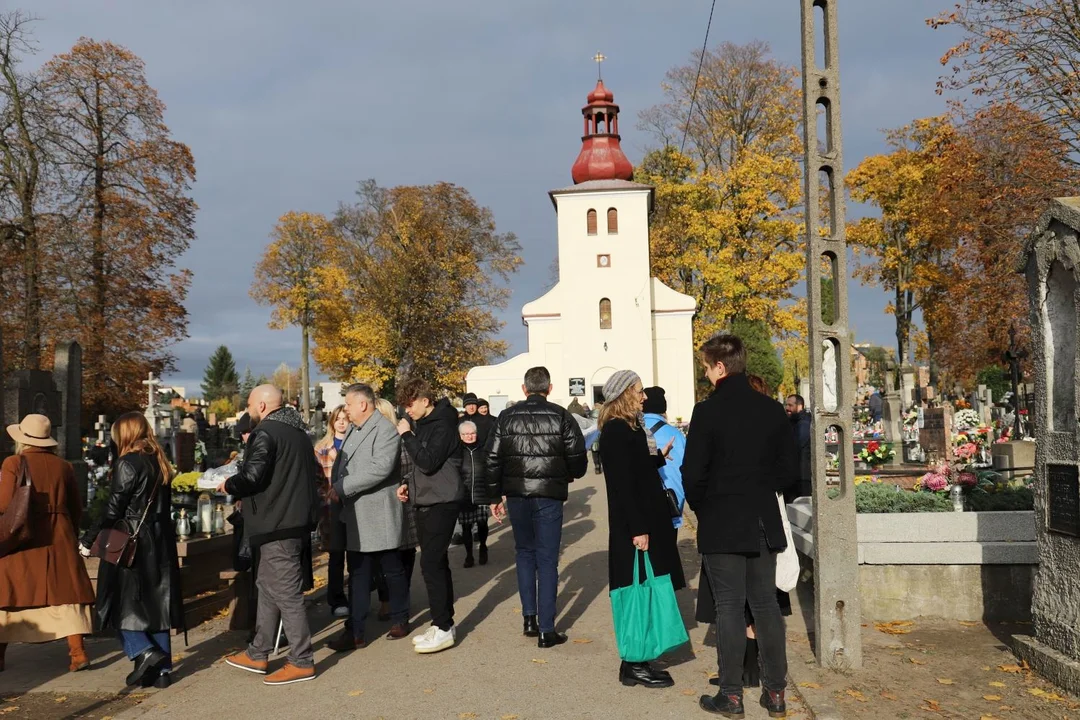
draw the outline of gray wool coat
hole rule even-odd
[[[400,436],[395,426],[380,413],[376,413],[360,427],[352,427],[346,435],[332,470],[331,485],[342,500],[343,508],[341,518],[346,527],[347,540],[346,549],[355,552],[376,552],[401,548],[404,525],[404,506],[396,496],[400,481]]]

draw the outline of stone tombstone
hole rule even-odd
[[[182,431],[174,434],[174,461],[177,467],[178,473],[185,473],[195,470],[195,448],[197,437],[194,433]]]
[[[883,423],[885,439],[891,444],[895,454],[888,465],[897,465],[902,464],[904,456],[903,418],[900,397],[893,393],[888,393],[884,399],[883,404]]]
[[[1077,421],[1078,374],[1077,369],[1078,296],[1077,289],[1080,266],[1080,197],[1053,199],[1024,246],[1019,271],[1026,275],[1031,321],[1031,371],[1035,381],[1033,402],[1028,407],[1035,427],[1035,511],[1039,565],[1034,583],[1032,602],[1033,635],[1015,635],[1015,652],[1038,672],[1073,693],[1080,692],[1080,522],[1080,438]]]
[[[40,370],[21,370],[10,373],[4,385],[3,402],[3,415],[7,424],[19,423],[27,414],[41,414],[47,416],[52,424],[55,436],[61,433],[64,419],[60,394],[52,373]],[[13,444],[5,431],[2,435],[3,456],[13,452]]]
[[[924,410],[923,425],[919,432],[919,443],[931,464],[938,464],[952,461],[952,445],[951,438],[952,416],[951,409],[946,406],[939,408],[932,408]]]
[[[82,414],[82,348],[77,342],[58,343],[55,350],[53,376],[60,398],[62,423],[57,433],[58,446],[57,451],[58,455],[71,463],[75,472],[76,481],[84,506],[87,499],[88,468],[83,456],[81,424]]]

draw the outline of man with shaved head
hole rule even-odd
[[[258,558],[256,571],[258,595],[255,637],[246,650],[225,660],[230,666],[266,676],[269,654],[273,648],[280,621],[290,642],[290,651],[286,664],[263,680],[267,685],[284,685],[312,679],[315,673],[310,630],[303,599],[304,577],[310,574],[310,533],[316,526],[319,503],[316,490],[319,470],[305,423],[295,408],[283,405],[282,391],[271,385],[260,385],[249,395],[247,410],[252,426],[243,464],[237,474],[223,483],[219,490],[241,499],[245,531]]]

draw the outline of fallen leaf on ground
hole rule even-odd
[[[987,684],[991,687],[1003,688],[1007,687],[1006,684],[999,681],[992,681]]]
[[[1065,699],[1055,693],[1045,691],[1039,688],[1031,688],[1027,691],[1030,695],[1052,701],[1058,701]]]
[[[1025,661],[1018,665],[1015,664],[1011,665],[1000,665],[998,669],[1004,672],[1009,673],[1020,673],[1028,669],[1029,669],[1026,661]]]
[[[547,664],[547,660],[539,659],[532,659],[532,662],[538,664]]]
[[[940,706],[938,702],[930,699],[923,700],[926,704],[920,709],[936,712],[940,712]]]
[[[56,698],[55,697],[55,702],[58,703],[63,703],[67,701],[67,696],[61,696]]]
[[[798,682],[798,687],[802,688],[817,689],[821,688],[820,684],[812,682]]]
[[[997,695],[983,695],[983,699],[990,702],[996,702],[1001,700],[1003,696]]]
[[[506,714],[501,717],[501,720],[518,720],[518,716],[514,714]]]
[[[687,689],[682,691],[682,694],[686,696],[692,696],[696,694],[697,694],[695,690],[691,689]]]
[[[521,614],[521,608],[517,607],[516,607],[511,611],[516,614]]]
[[[714,672],[707,672],[706,674],[708,679],[714,679],[719,677],[718,673]]]
[[[432,694],[434,691],[434,689],[428,688],[429,689],[424,689],[424,693],[427,694]]]
[[[0,714],[5,714],[13,712],[19,710],[19,706],[8,706],[10,707],[0,708]]]
[[[355,691],[351,691],[347,694],[351,697],[356,697],[361,695],[365,692],[362,690],[353,690]]]
[[[982,715],[981,717],[980,715],[980,720],[996,720],[993,716],[987,715]]]
[[[979,622],[965,621],[960,621],[959,624],[965,627],[979,627],[983,624]]]
[[[868,702],[868,700],[862,693],[857,690],[853,689],[848,689],[845,693],[849,696],[860,702]]]
[[[909,662],[912,664],[917,665],[925,665],[927,661],[920,660],[916,658],[909,658]]]
[[[471,712],[459,713],[459,720],[472,720],[479,717],[476,713]]]
[[[874,624],[875,629],[883,633],[894,635],[907,634],[911,632],[910,627],[915,623],[908,621],[893,621],[891,622]]]
[[[937,681],[939,684],[946,685],[952,685],[954,684],[954,680],[945,678],[938,678]]]
[[[992,667],[988,666],[983,666],[981,669],[981,670],[986,671],[990,671]]]
[[[884,691],[880,692],[881,696],[882,697],[889,700],[895,701],[899,698],[895,694]]]
[[[581,638],[572,640],[573,644],[589,644],[593,642],[591,639],[588,639]]]

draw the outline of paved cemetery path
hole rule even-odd
[[[690,625],[692,644],[665,658],[677,685],[664,691],[622,687],[617,680],[619,662],[615,648],[607,590],[606,541],[606,502],[603,478],[590,472],[573,486],[566,508],[560,578],[558,629],[569,633],[571,643],[545,651],[521,636],[521,619],[513,561],[513,537],[508,525],[496,529],[490,539],[490,564],[463,570],[463,549],[451,549],[460,644],[437,655],[416,656],[408,640],[385,640],[386,624],[369,619],[368,636],[375,639],[366,649],[334,655],[324,643],[341,629],[321,601],[309,608],[315,634],[317,679],[285,687],[264,687],[260,677],[226,666],[221,659],[242,646],[242,633],[214,633],[208,627],[192,635],[192,646],[173,648],[180,657],[173,688],[146,693],[138,705],[113,717],[183,718],[220,716],[241,718],[329,717],[448,719],[662,718],[707,717],[697,706],[699,694],[710,692],[707,676],[716,670],[714,643],[703,644],[707,628]],[[90,644],[97,670],[72,675],[57,673],[54,679],[33,689],[63,692],[119,690],[131,665],[118,654],[116,643],[104,638]],[[698,561],[690,531],[684,530],[680,539],[690,586],[696,587]],[[11,669],[0,676],[1,688],[32,650],[17,645],[9,651]],[[757,705],[758,693],[747,690],[748,719],[768,717]],[[415,607],[424,608],[426,601],[418,566],[413,582]],[[694,592],[679,592],[684,618],[693,618]],[[420,628],[429,620],[426,610],[415,618]],[[32,688],[9,686],[4,690],[25,691]],[[53,643],[52,654],[66,650]]]

